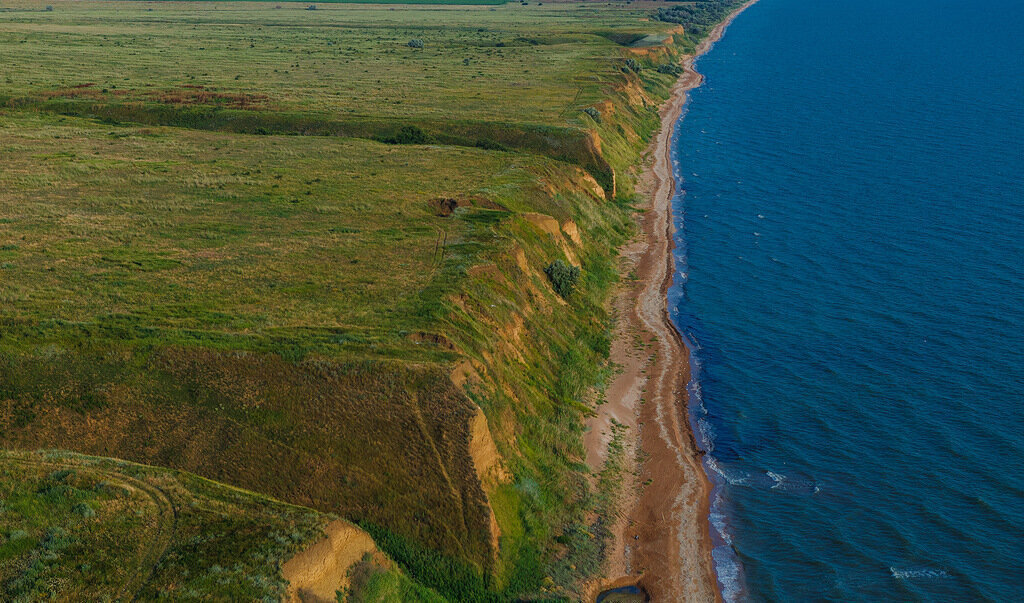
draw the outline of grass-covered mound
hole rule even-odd
[[[0,453],[0,598],[7,600],[77,600],[130,599],[153,600],[160,597],[241,600],[280,599],[288,586],[281,575],[281,564],[301,549],[320,538],[329,516],[214,483],[192,475],[120,461],[62,453]]]

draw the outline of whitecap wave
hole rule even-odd
[[[901,569],[894,567],[889,567],[890,571],[893,577],[900,580],[915,579],[929,579],[950,578],[949,574],[945,569],[925,568],[915,568]]]
[[[730,485],[747,485],[749,482],[749,475],[744,474],[729,470],[721,466],[715,458],[710,455],[706,457],[706,466],[723,480]]]
[[[741,566],[729,546],[718,546],[711,551],[721,588],[721,593],[723,600],[730,603],[739,600],[742,591]]]

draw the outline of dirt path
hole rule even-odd
[[[114,482],[120,482],[143,493],[151,499],[157,512],[155,528],[150,531],[152,534],[144,543],[140,543],[140,557],[136,571],[133,577],[125,582],[120,591],[120,597],[125,600],[134,600],[152,575],[170,545],[177,527],[177,512],[174,503],[164,490],[134,477],[111,469],[85,466],[98,474],[108,477]],[[10,451],[6,451],[3,461],[9,463],[17,463],[24,466],[43,467],[54,470],[76,468],[76,464],[65,461],[49,461],[29,456],[18,456]]]
[[[683,61],[684,72],[661,111],[662,126],[649,151],[653,161],[645,173],[643,188],[648,202],[641,220],[641,235],[622,251],[626,273],[633,272],[635,279],[627,282],[613,303],[618,319],[611,359],[622,368],[605,394],[608,401],[590,422],[585,441],[591,466],[599,469],[605,454],[612,420],[628,425],[642,456],[636,488],[626,496],[625,513],[615,530],[606,574],[618,584],[625,580],[639,582],[655,601],[712,601],[721,599],[713,568],[708,522],[708,483],[687,417],[686,385],[689,379],[688,353],[669,318],[666,305],[673,274],[671,201],[675,188],[671,159],[671,138],[689,90],[700,85],[704,78],[693,69],[694,58],[706,52],[720,37],[733,18],[757,0],[750,1],[715,28],[693,56]]]

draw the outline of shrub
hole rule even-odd
[[[96,515],[95,511],[87,504],[83,502],[76,505],[72,510],[75,513],[85,518],[91,518]]]
[[[584,114],[585,113],[595,120],[595,121],[600,122],[601,120],[601,116],[600,112],[595,108],[591,107],[587,107],[583,109]]]
[[[42,547],[45,551],[54,552],[63,551],[73,544],[74,541],[67,531],[60,527],[50,527],[47,530],[41,542]]]
[[[641,66],[636,60],[631,58],[627,58],[625,64],[626,68],[637,73],[641,72]]]
[[[429,142],[429,138],[425,132],[420,128],[414,125],[407,125],[401,127],[396,135],[381,138],[381,141],[390,144],[425,144]]]
[[[580,276],[580,268],[566,263],[559,259],[554,262],[544,269],[545,274],[547,275],[557,293],[565,299],[570,295],[578,281]]]
[[[664,74],[679,75],[683,72],[682,68],[678,65],[669,63],[671,64],[665,64],[657,66],[657,71]]]
[[[508,149],[506,146],[489,138],[481,138],[476,141],[475,144],[476,147],[488,150],[507,151]]]
[[[420,39],[409,39],[408,46],[412,48],[416,48],[420,49],[424,48],[424,42]]]

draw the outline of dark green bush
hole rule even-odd
[[[90,518],[95,517],[96,514],[92,507],[87,504],[83,502],[76,505],[72,510],[75,513],[85,518]]]
[[[408,43],[408,47],[420,49],[424,48],[424,42],[420,39],[411,39]]]
[[[481,138],[476,141],[475,145],[476,147],[488,150],[507,151],[509,150],[508,147],[488,138]]]
[[[682,68],[678,65],[669,63],[671,64],[665,64],[657,66],[657,71],[664,74],[679,75],[683,72]]]
[[[558,259],[544,269],[545,274],[547,275],[557,293],[565,299],[570,295],[578,281],[580,276],[580,267],[567,264],[560,259]]]
[[[601,115],[599,111],[595,108],[591,107],[587,107],[583,109],[584,114],[585,113],[596,121],[600,123],[601,119]]]
[[[425,132],[419,127],[412,125],[407,125],[401,127],[396,135],[381,138],[382,142],[390,144],[425,144],[429,142],[429,138]]]

